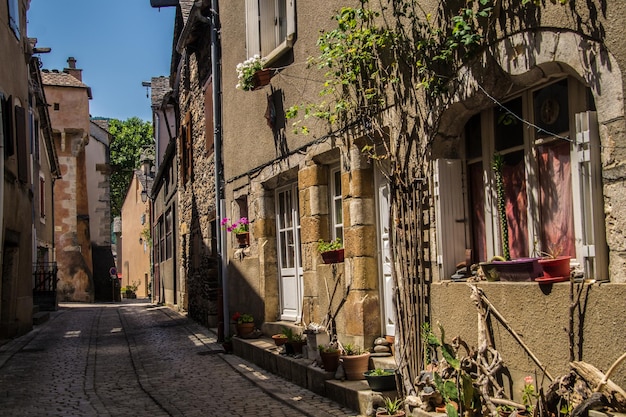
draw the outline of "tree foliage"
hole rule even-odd
[[[141,164],[140,157],[143,147],[153,144],[153,128],[152,123],[143,121],[135,116],[124,121],[113,119],[109,120],[109,131],[112,136],[112,141],[110,149],[110,164],[112,169],[112,173],[110,178],[111,212],[112,217],[116,217],[120,215],[122,206],[129,186],[131,182],[134,170],[139,169]]]

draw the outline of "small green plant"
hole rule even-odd
[[[239,63],[236,67],[238,78],[238,82],[235,88],[245,91],[249,91],[254,89],[254,74],[259,71],[262,70],[265,64],[265,60],[258,55],[254,55],[254,56],[241,63]]]
[[[403,401],[400,398],[392,399],[389,397],[384,397],[383,402],[384,400],[384,407],[388,415],[393,415],[395,414],[402,409],[402,405]]]
[[[126,290],[127,291],[129,291],[133,293],[137,291],[139,284],[139,282],[137,281],[135,281],[131,284],[127,285]]]
[[[554,259],[558,258],[561,254],[563,250],[563,246],[559,243],[549,243],[546,251],[538,251],[538,254],[543,257],[546,258],[550,259]]]
[[[238,312],[237,312],[232,316],[232,320],[238,324],[249,323],[253,323],[254,319],[252,315],[246,313],[242,314]]]
[[[281,330],[281,334],[285,337],[286,337],[288,342],[302,342],[306,340],[304,335],[301,333],[297,333],[291,328],[285,327],[283,326]]]
[[[339,351],[339,349],[336,343],[332,342],[331,343],[318,345],[318,350],[319,352],[328,353],[334,353]]]
[[[349,356],[359,355],[363,353],[363,351],[359,346],[348,343],[343,346],[344,355]]]
[[[522,392],[522,400],[527,412],[532,415],[534,410],[535,403],[539,397],[539,394],[535,391],[534,381],[532,376],[527,376],[523,379],[525,383]]]
[[[343,248],[343,244],[341,240],[341,238],[337,237],[337,238],[329,242],[327,242],[321,239],[318,242],[317,248],[320,253],[341,249]]]
[[[380,368],[377,368],[369,372],[369,375],[372,376],[387,376],[392,375],[395,373],[394,372]]]
[[[508,244],[509,240],[508,231],[508,226],[506,214],[506,199],[503,172],[505,161],[503,156],[497,153],[493,155],[492,168],[495,177],[497,201],[497,211],[499,218],[502,252],[502,256],[506,261],[510,260],[510,252]]]

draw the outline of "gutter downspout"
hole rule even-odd
[[[5,184],[4,177],[4,126],[2,122],[3,121],[2,104],[4,100],[4,95],[0,92],[0,194],[1,198],[0,205],[0,265],[3,265],[4,239],[4,203],[6,198],[5,194],[4,185]],[[2,275],[0,273],[0,278]]]
[[[221,225],[221,220],[224,216],[225,206],[222,158],[222,103],[221,80],[221,52],[219,10],[219,0],[211,0],[211,58],[213,83],[212,84],[214,139],[215,179],[216,203],[216,233],[218,260],[218,275],[222,292],[223,315],[220,328],[218,328],[218,339],[223,340],[225,335],[230,335],[229,321],[227,260],[225,251],[226,247],[226,240]]]

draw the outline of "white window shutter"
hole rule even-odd
[[[295,0],[286,0],[286,5],[287,27],[287,42],[293,42],[295,37],[296,29],[296,21],[295,4]]]
[[[245,0],[246,12],[246,27],[247,57],[249,58],[255,55],[261,55],[259,32],[260,34],[259,19],[259,0]]]
[[[607,280],[608,254],[606,245],[604,209],[601,175],[600,146],[599,132],[596,112],[589,111],[575,114],[576,126],[575,141],[572,151],[572,180],[574,207],[576,246],[576,257],[583,262],[586,277],[590,279]]]
[[[464,202],[462,168],[462,160],[438,159],[434,162],[435,208],[436,212],[437,258],[441,279],[449,279],[456,271],[456,264],[465,260],[466,241],[465,240],[466,216],[464,212]]]
[[[277,9],[276,0],[259,0],[260,17],[259,21],[260,27],[260,44],[261,56],[266,56],[275,49],[277,45],[276,35]]]

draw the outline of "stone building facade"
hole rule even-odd
[[[109,272],[115,265],[111,244],[111,219],[110,186],[109,180],[111,173],[109,162],[110,158],[110,147],[111,137],[108,131],[108,124],[107,120],[90,120],[89,146],[86,147],[86,176],[89,205],[90,235],[92,244],[93,264],[94,298],[99,301],[113,301],[112,284]]]
[[[68,67],[62,71],[54,70],[44,70],[42,76],[46,98],[51,107],[50,116],[58,158],[61,166],[62,178],[55,183],[55,234],[58,269],[58,292],[59,300],[92,302],[94,298],[93,265],[90,232],[90,220],[86,167],[86,153],[85,149],[89,142],[90,125],[89,106],[92,90],[82,82],[82,71],[76,67],[74,58],[68,58]]]
[[[32,329],[33,315],[34,263],[54,261],[54,249],[52,215],[53,185],[59,174],[58,160],[51,145],[52,136],[49,127],[49,121],[43,93],[38,58],[34,56],[37,40],[27,38],[27,13],[31,1],[22,0],[0,3],[0,49],[3,55],[0,70],[0,193],[2,200],[0,207],[0,261],[2,268],[0,275],[0,339],[16,337]]]
[[[223,111],[223,169],[225,212],[230,222],[245,217],[250,221],[250,244],[242,247],[227,233],[225,297],[226,313],[252,313],[258,328],[270,323],[304,325],[313,322],[325,324],[343,342],[369,347],[376,337],[397,335],[396,322],[413,323],[412,334],[419,334],[422,320],[443,324],[448,335],[459,335],[471,345],[476,343],[476,314],[466,283],[451,279],[471,248],[471,264],[492,259],[499,246],[489,159],[495,149],[510,154],[527,194],[520,197],[516,230],[523,238],[515,242],[520,256],[528,256],[555,237],[567,240],[573,267],[587,280],[576,283],[586,291],[583,320],[575,321],[580,339],[576,349],[579,358],[606,369],[621,353],[620,335],[625,331],[620,300],[624,299],[623,224],[622,198],[624,125],[623,74],[626,57],[619,35],[625,6],[613,2],[597,17],[581,3],[569,7],[547,4],[539,13],[541,22],[503,37],[488,48],[484,66],[462,68],[463,87],[441,111],[438,129],[424,161],[426,178],[420,178],[429,206],[415,216],[427,228],[410,250],[426,261],[420,277],[393,276],[393,239],[405,232],[396,225],[408,221],[392,211],[394,184],[388,180],[386,163],[374,163],[361,150],[367,136],[367,125],[329,134],[326,124],[311,122],[308,135],[295,135],[284,115],[289,106],[318,100],[324,73],[306,64],[309,57],[319,54],[316,43],[320,30],[332,29],[335,2],[276,1],[275,8],[255,0],[220,4],[222,89],[219,105]],[[206,56],[208,1],[187,8],[186,23],[176,34],[177,55],[175,61],[180,124],[178,145],[179,187],[180,274],[186,289],[190,313],[197,293],[195,271],[210,271],[212,256],[211,230],[219,225],[215,213],[211,161],[207,152],[206,97],[202,91],[209,77],[197,57]],[[491,301],[524,337],[531,349],[541,353],[543,362],[553,375],[567,370],[569,342],[566,331],[570,319],[568,283],[504,282],[478,282]],[[495,323],[498,347],[509,368],[512,387],[537,370],[502,327]],[[251,91],[238,91],[236,66],[259,53],[273,74],[269,86]],[[515,150],[500,143],[510,136],[493,123],[506,103],[520,107],[520,119],[544,128],[517,131]],[[406,309],[396,318],[397,285],[411,281],[420,281],[415,296],[424,302],[424,318]],[[345,249],[344,263],[324,265],[316,249],[318,241],[342,237]],[[428,102],[418,91],[415,103],[398,103],[382,115],[388,138],[403,132],[393,121],[398,109]],[[422,1],[423,10],[437,10],[438,2]],[[563,227],[564,233],[552,235],[545,226]],[[615,380],[626,381],[624,370],[616,372]],[[545,194],[544,183],[559,189]],[[428,111],[420,123],[429,124]],[[555,205],[548,208],[548,193]],[[575,24],[589,20],[589,26]]]
[[[368,347],[376,336],[394,334],[394,286],[390,276],[390,235],[397,233],[390,218],[389,189],[379,168],[361,153],[361,133],[329,134],[322,123],[311,122],[309,136],[294,135],[283,114],[293,104],[317,101],[323,74],[305,65],[308,57],[317,55],[316,42],[320,30],[329,29],[335,4],[284,1],[284,9],[266,10],[255,1],[221,4],[224,131],[224,163],[227,217],[236,219],[245,214],[251,220],[251,244],[243,253],[232,242],[228,255],[230,310],[253,313],[258,324],[277,321],[307,324],[312,321],[333,324],[340,340]],[[564,177],[572,192],[559,191],[567,202],[548,211],[534,176],[541,169],[531,165],[556,149],[537,151],[561,142],[523,133],[519,147],[527,164],[529,198],[525,223],[523,253],[528,257],[536,247],[546,247],[552,235],[541,227],[555,224],[556,213],[573,210],[566,227],[573,264],[587,280],[586,320],[577,323],[581,332],[580,358],[605,369],[622,353],[617,335],[624,333],[623,310],[618,306],[624,291],[623,237],[620,226],[626,214],[620,210],[624,119],[623,86],[624,47],[618,42],[621,20],[624,6],[613,2],[603,15],[592,18],[583,4],[571,8],[548,4],[541,12],[541,26],[505,37],[488,49],[489,64],[479,70],[464,67],[465,87],[442,113],[438,133],[429,152],[426,184],[432,205],[425,213],[430,228],[426,238],[429,277],[423,277],[427,316],[431,323],[442,322],[448,334],[476,343],[476,315],[466,283],[451,281],[457,264],[464,261],[466,248],[473,248],[476,263],[498,255],[495,216],[488,217],[481,232],[467,207],[478,192],[470,187],[489,185],[493,181],[488,162],[483,162],[484,178],[472,184],[470,168],[476,160],[467,144],[473,121],[482,120],[482,161],[494,146],[488,121],[497,118],[498,104],[522,102],[523,117],[545,127],[565,121],[559,136],[568,137],[562,151],[569,170]],[[569,310],[568,283],[479,283],[502,314],[513,322],[554,375],[567,370],[569,343],[567,333]],[[269,86],[255,91],[237,91],[236,65],[259,52],[274,75]],[[511,382],[514,386],[535,370],[510,336],[502,334],[498,343],[511,371]],[[334,238],[341,228],[344,241],[345,262],[332,266],[322,265],[315,248],[317,240]],[[280,36],[274,43],[264,44],[264,18],[276,12]],[[445,160],[460,168],[440,185]],[[435,184],[450,198],[448,203],[437,202]],[[578,17],[591,20],[589,27],[576,27]],[[436,2],[420,2],[425,10],[436,10]],[[414,332],[421,331],[415,317],[401,317],[415,324]],[[295,10],[297,27],[290,26],[291,12]],[[479,236],[487,242],[481,247],[472,239]],[[341,211],[334,205],[340,195]],[[558,176],[548,168],[543,174]],[[389,136],[397,127],[390,123]],[[625,381],[625,372],[615,378]],[[554,188],[565,184],[554,180]],[[488,214],[493,209],[482,203]]]

